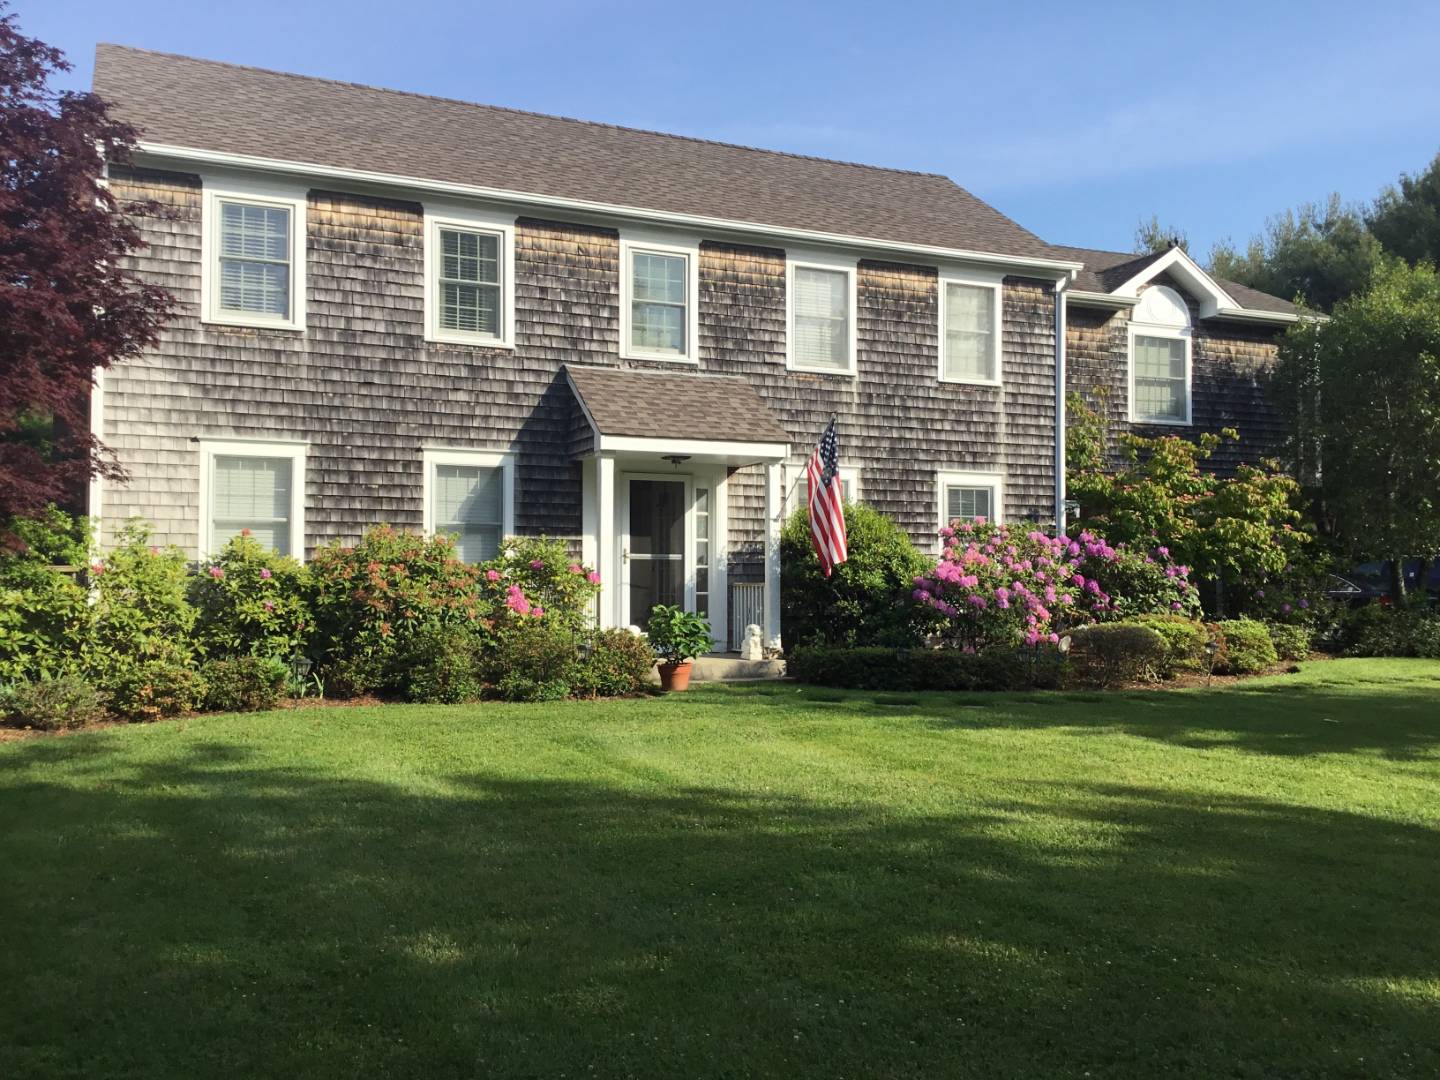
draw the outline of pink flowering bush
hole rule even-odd
[[[309,574],[302,564],[261,545],[246,530],[229,541],[217,557],[190,580],[189,599],[197,611],[196,638],[202,652],[211,659],[247,656],[286,658],[303,651],[315,626],[309,603]]]
[[[914,578],[913,599],[945,617],[941,637],[949,644],[968,650],[1056,644],[1067,627],[1147,612],[1170,612],[1192,615],[1198,611],[1198,599],[1185,567],[1176,567],[1162,557],[1145,556],[1112,547],[1089,532],[1074,538],[1049,536],[1035,529],[1024,533],[982,522],[959,522],[942,530],[944,554],[930,571]]]
[[[506,617],[542,618],[557,622],[578,635],[593,623],[593,601],[599,590],[600,575],[571,557],[564,541],[540,537],[517,537],[506,540],[499,555],[485,565],[481,586],[494,608]]]

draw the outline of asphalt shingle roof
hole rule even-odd
[[[791,437],[748,381],[742,378],[566,365],[565,370],[600,434],[657,438],[789,443]]]
[[[388,174],[800,230],[834,233],[905,245],[927,245],[1022,257],[1054,258],[1050,245],[943,176],[833,161],[215,62],[107,44],[97,46],[94,87],[147,142]]]

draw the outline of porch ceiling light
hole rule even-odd
[[[668,461],[677,469],[684,462],[690,460],[690,455],[676,454],[662,455],[661,460]]]

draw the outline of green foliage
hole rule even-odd
[[[179,689],[184,680],[173,671],[186,670],[193,680],[195,611],[188,601],[188,573],[185,555],[173,546],[161,548],[150,544],[150,527],[134,519],[120,530],[115,547],[101,560],[92,565],[91,578],[94,594],[92,631],[83,648],[82,662],[85,670],[109,697],[113,709],[126,715],[150,715],[143,688],[152,680],[160,687],[161,714],[193,708],[199,696]],[[171,710],[172,699],[183,703]]]
[[[475,631],[467,627],[456,625],[430,624],[410,635],[403,663],[400,690],[406,700],[414,702],[452,704],[477,701],[482,695],[480,640]]]
[[[954,649],[893,649],[873,646],[862,647],[804,646],[787,654],[786,674],[799,682],[848,689],[887,691],[996,691],[1058,688],[1064,666],[1062,654],[1054,648],[995,649],[976,653]]]
[[[1105,687],[1152,678],[1166,667],[1170,654],[1167,639],[1152,626],[1137,622],[1115,622],[1078,627],[1072,632],[1069,658],[1073,677],[1081,684]]]
[[[1387,251],[1413,265],[1423,262],[1434,264],[1440,263],[1440,155],[1436,156],[1425,171],[1415,176],[1404,174],[1399,178],[1398,187],[1392,186],[1381,193],[1369,215],[1370,230]]]
[[[228,542],[217,559],[201,566],[190,582],[189,597],[197,612],[196,638],[200,648],[208,657],[265,656],[288,658],[304,651],[314,625],[308,601],[309,579],[305,568],[294,559],[265,548],[245,531]]]
[[[1161,546],[1154,556],[1132,548],[1115,547],[1106,558],[1087,558],[1083,564],[1083,571],[1092,577],[1110,599],[1109,607],[1094,613],[1099,621],[1131,620],[1138,616],[1167,613],[1187,619],[1198,617],[1201,612],[1200,594],[1188,576],[1188,568],[1171,563],[1169,549]]]
[[[1440,551],[1440,357],[1440,277],[1428,266],[1413,268],[1397,262],[1378,272],[1373,287],[1339,304],[1327,322],[1297,325],[1282,346],[1280,365],[1287,409],[1297,433],[1297,461],[1316,480],[1322,505],[1335,523],[1335,534],[1355,558],[1401,558]]]
[[[496,626],[494,650],[488,655],[485,666],[486,677],[503,699],[520,701],[555,700],[568,696],[572,674],[578,658],[578,642],[572,630],[559,621],[521,617],[504,620]]]
[[[543,537],[519,537],[506,540],[498,557],[485,565],[482,585],[493,593],[492,606],[499,607],[512,587],[518,588],[528,604],[541,610],[545,619],[563,624],[578,636],[594,623],[593,601],[600,587],[598,574],[570,557],[565,542]]]
[[[1152,673],[1156,678],[1169,679],[1182,672],[1203,672],[1207,670],[1210,659],[1204,648],[1211,638],[1210,632],[1204,623],[1179,615],[1141,615],[1134,619],[1135,623],[1149,628],[1163,639],[1165,646],[1164,654]]]
[[[1218,626],[1224,637],[1225,652],[1224,668],[1233,674],[1253,674],[1274,666],[1279,658],[1266,623],[1251,619],[1235,619],[1220,622]]]
[[[909,536],[885,515],[864,504],[845,504],[848,559],[825,578],[812,546],[806,508],[800,507],[787,519],[781,534],[781,609],[787,647],[816,644],[905,647],[920,644],[936,622],[933,614],[909,599],[913,580],[933,563],[915,548]]]
[[[1239,438],[1232,428],[1217,434],[1206,433],[1194,442],[1174,436],[1149,438],[1127,434],[1119,438],[1124,457],[1118,468],[1109,469],[1089,439],[1069,441],[1067,493],[1080,502],[1081,526],[1099,533],[1114,545],[1161,552],[1191,569],[1191,578],[1211,583],[1207,600],[1212,610],[1273,614],[1288,606],[1296,617],[1319,601],[1325,561],[1306,523],[1302,487],[1275,464],[1238,466],[1234,477],[1222,478],[1202,469],[1219,444]],[[1095,423],[1095,414],[1084,401],[1072,396],[1072,406],[1082,429]]]
[[[1227,244],[1217,245],[1211,252],[1210,270],[1218,279],[1234,281],[1324,311],[1330,311],[1340,300],[1365,289],[1385,254],[1380,241],[1372,234],[1360,209],[1343,205],[1338,195],[1332,195],[1325,204],[1308,204],[1269,219],[1263,235],[1252,238],[1243,254]]]
[[[205,700],[204,682],[193,668],[168,659],[151,659],[113,668],[102,686],[108,708],[119,716],[133,720],[149,720],[191,712]]]
[[[572,688],[565,679],[536,680],[518,672],[507,672],[496,685],[496,692],[501,699],[510,702],[536,702],[561,701],[570,696]]]
[[[9,536],[8,542],[0,545],[0,680],[42,679],[75,669],[83,642],[88,638],[93,615],[84,586],[77,576],[89,563],[89,522],[83,518],[73,518],[51,507],[32,518],[15,518],[0,534]],[[54,570],[57,565],[77,568],[75,575]]]
[[[105,711],[100,695],[90,683],[75,674],[30,680],[22,679],[0,688],[0,721],[16,726],[48,731],[76,728],[102,719]]]
[[[687,612],[678,606],[654,605],[647,624],[647,635],[650,647],[662,663],[679,663],[710,651],[714,645],[708,621],[698,614]]]
[[[1426,611],[1399,609],[1386,605],[1372,604],[1352,612],[1343,622],[1342,641],[1347,655],[1375,657],[1389,656],[1440,659],[1440,611]]]
[[[1188,237],[1184,230],[1162,223],[1157,215],[1152,214],[1149,220],[1139,220],[1134,235],[1134,251],[1142,253],[1163,253],[1174,247],[1179,247],[1183,250],[1188,250]]]
[[[242,655],[234,657],[210,660],[200,667],[200,680],[204,690],[203,705],[206,710],[225,712],[255,711],[272,708],[279,703],[289,679],[288,666],[276,656]]]
[[[572,677],[573,690],[579,695],[590,697],[622,696],[638,692],[646,686],[655,661],[654,653],[645,638],[626,629],[608,629],[597,632],[593,637],[588,654],[575,667]]]
[[[317,635],[313,649],[325,662],[327,684],[345,687],[336,693],[357,693],[397,687],[402,674],[398,661],[407,651],[411,634],[435,624],[469,627],[481,633],[495,605],[481,585],[481,568],[461,561],[455,554],[453,539],[446,536],[425,537],[381,525],[367,531],[359,544],[350,547],[335,541],[316,550],[310,568]]]
[[[1299,660],[1307,658],[1311,653],[1312,635],[1308,626],[1267,621],[1266,625],[1278,658],[1282,660]]]

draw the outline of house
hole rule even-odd
[[[1184,342],[1185,418],[1197,424],[1231,410],[1225,382],[1198,374],[1211,360],[1257,331],[1274,298],[1218,289],[1187,259],[1166,255],[1127,277],[1098,253],[1054,248],[942,176],[848,164],[105,45],[98,48],[94,88],[142,133],[134,167],[110,169],[108,182],[120,200],[155,204],[137,215],[149,247],[136,257],[141,272],[174,292],[180,309],[149,356],[105,373],[93,396],[93,426],[130,474],[128,484],[94,484],[89,501],[105,537],[132,514],[153,522],[159,538],[204,558],[242,528],[298,558],[331,538],[354,539],[372,522],[455,533],[465,559],[486,559],[508,533],[563,536],[602,573],[601,624],[637,624],[655,602],[679,602],[710,617],[720,648],[750,621],[780,643],[778,532],[819,434],[836,417],[847,493],[884,511],[932,550],[939,525],[958,516],[1053,522],[1063,502],[1061,417],[1067,351],[1075,386],[1126,380],[1126,333],[1142,350],[1139,402],[1159,400],[1147,319],[1167,320],[1164,337]]]

